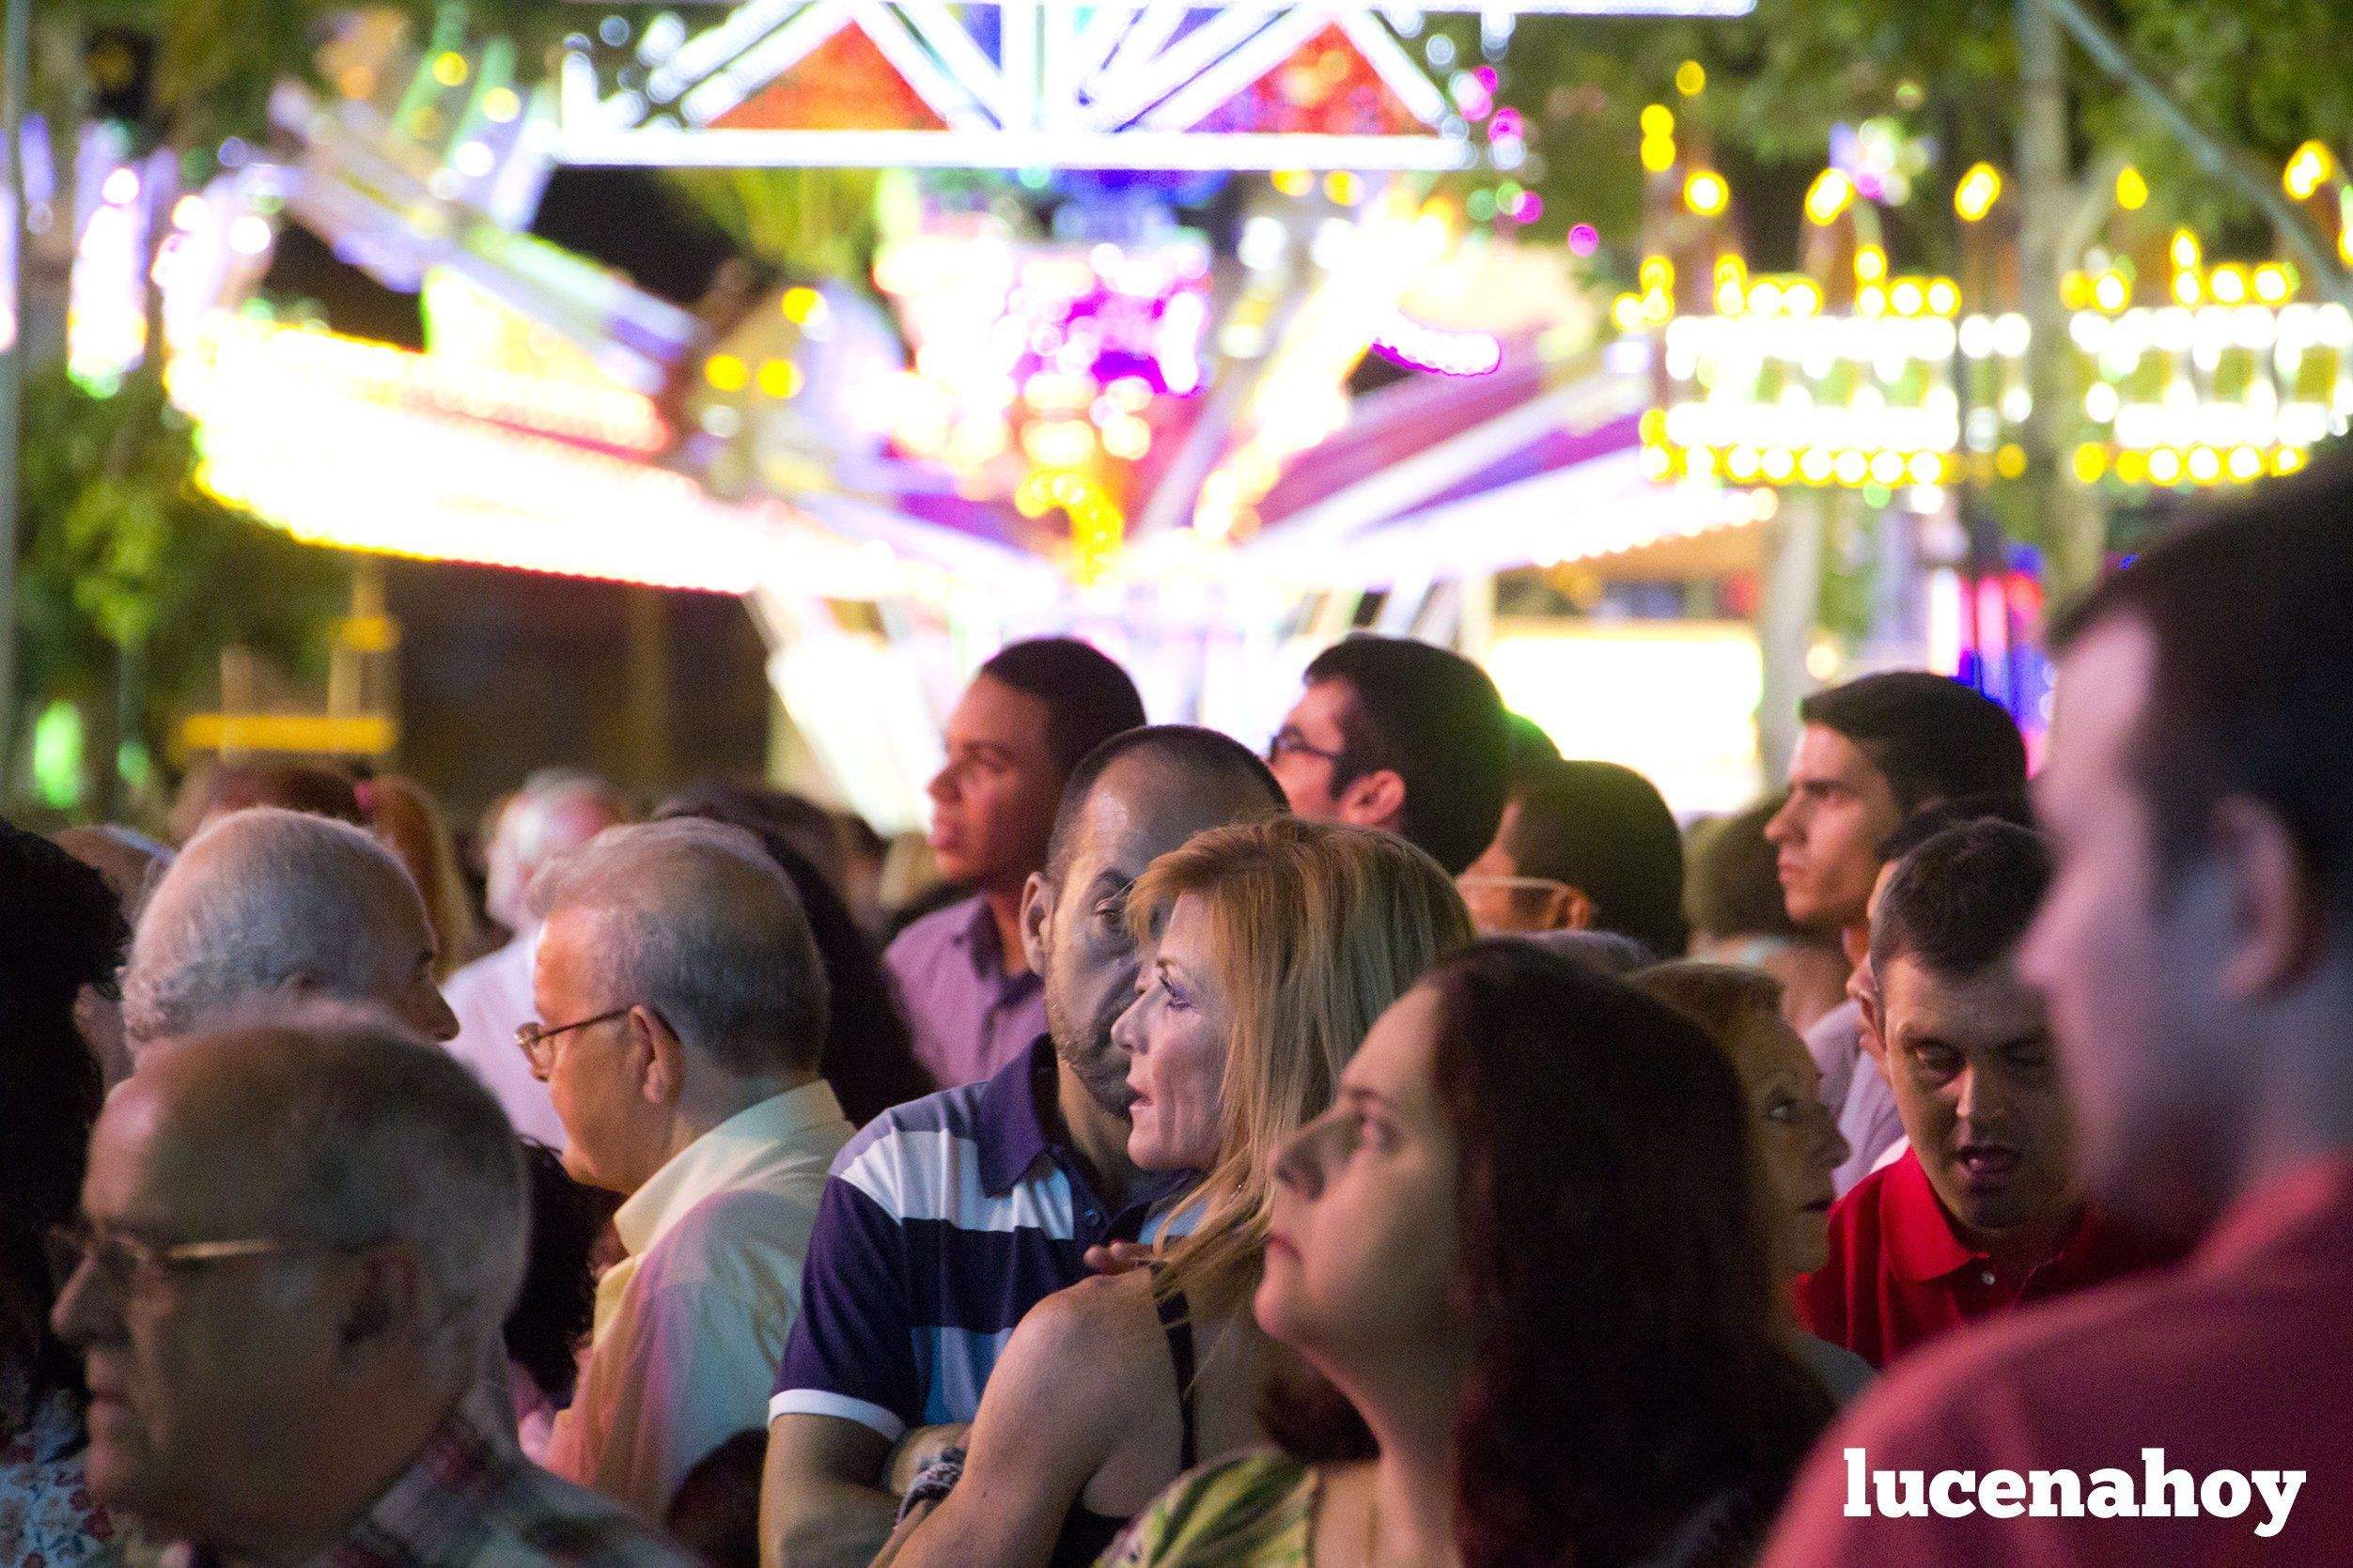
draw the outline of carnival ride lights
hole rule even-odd
[[[1665,396],[1643,423],[1644,472],[1656,480],[1878,489],[1941,486],[1964,475],[2016,479],[2026,470],[2025,451],[2011,436],[2034,410],[2024,365],[2033,332],[2023,313],[1969,313],[1955,279],[1892,274],[1884,249],[1866,241],[1853,246],[1851,277],[1753,276],[1737,252],[1716,257],[1708,313],[1686,312],[1675,258],[1652,255],[1611,312],[1622,333],[1657,334]],[[2341,303],[2302,303],[2299,272],[2288,262],[2209,263],[2194,231],[2181,229],[2162,247],[2166,276],[2145,278],[2131,256],[2099,252],[2064,280],[2078,427],[2068,463],[2079,482],[2165,487],[2238,484],[2300,468],[2310,448],[2353,423],[2353,318]],[[1981,225],[2004,198],[2002,174],[1979,163],[1957,180],[1953,208],[1965,225]],[[1805,215],[1818,228],[1841,221],[1859,199],[1856,182],[1833,167],[1809,188]],[[2309,143],[2289,161],[2283,181],[2299,200],[2324,194],[2341,169],[2326,147]],[[2128,212],[2147,203],[2146,183],[2129,167],[2117,177],[2116,205]],[[1689,182],[1713,171],[1695,171],[1684,183],[1687,210],[1722,210],[1711,192],[1694,202]],[[1655,116],[1645,127],[1645,160],[1669,123]],[[1829,308],[1833,287],[1851,307]]]

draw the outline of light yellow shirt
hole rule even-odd
[[[763,1101],[709,1131],[672,1158],[616,1212],[615,1226],[627,1254],[599,1281],[590,1350],[571,1406],[555,1421],[546,1461],[550,1470],[659,1518],[693,1466],[738,1431],[765,1427],[768,1400],[801,1299],[803,1265],[828,1168],[852,1133],[830,1087],[820,1080]]]

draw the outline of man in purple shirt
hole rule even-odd
[[[1041,870],[1065,782],[1077,762],[1111,737],[1146,722],[1133,682],[1116,663],[1088,644],[1063,637],[1008,644],[983,665],[946,722],[944,765],[927,786],[934,811],[929,837],[942,875],[973,894],[912,923],[892,942],[883,958],[912,1026],[915,1058],[943,1088],[989,1079],[1047,1030],[1043,987],[1024,958],[1019,924],[1024,887]]]

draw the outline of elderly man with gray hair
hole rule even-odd
[[[626,1195],[613,1223],[627,1254],[599,1282],[591,1346],[572,1405],[556,1420],[546,1461],[553,1471],[661,1517],[688,1471],[732,1435],[763,1425],[767,1394],[800,1303],[802,1270],[828,1167],[853,1132],[817,1067],[829,1017],[827,986],[809,924],[792,885],[749,832],[706,820],[684,818],[610,829],[540,875],[532,895],[543,922],[534,977],[538,1017],[520,1037],[569,1134],[565,1163],[578,1179]]]
[[[122,978],[124,1029],[134,1060],[148,1042],[194,1032],[208,1020],[273,999],[319,998],[373,1004],[430,1040],[448,1040],[457,1023],[434,985],[435,940],[421,896],[397,858],[364,830],[324,816],[258,806],[214,818],[191,841],[157,883],[139,919]]]
[[[460,1065],[374,1014],[316,1002],[158,1046],[110,1098],[94,1132],[79,1226],[61,1240],[75,1262],[52,1317],[56,1331],[86,1353],[89,1487],[111,1509],[173,1543],[166,1562],[241,1564],[598,1565],[601,1568],[683,1568],[688,1560],[619,1508],[531,1467],[475,1389],[520,1285],[526,1243],[525,1177],[519,1145],[499,1109]]]

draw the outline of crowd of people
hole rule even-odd
[[[164,843],[119,827],[0,832],[0,1563],[372,1568],[520,1563],[790,1568],[1670,1568],[2344,1561],[2353,1543],[2353,473],[2324,468],[2205,515],[2112,573],[2053,628],[2058,695],[2039,773],[2010,714],[1968,687],[1917,670],[1876,673],[1806,698],[1785,787],[1686,837],[1651,783],[1513,717],[1474,663],[1424,643],[1357,634],[1321,653],[1263,753],[1203,727],[1151,723],[1126,672],[1077,640],[1016,642],[984,662],[948,717],[928,837],[938,889],[887,908],[871,831],[781,790],[708,780],[649,803],[576,771],[535,774],[488,818],[475,877],[429,792],[315,765],[217,766],[190,778]]]

